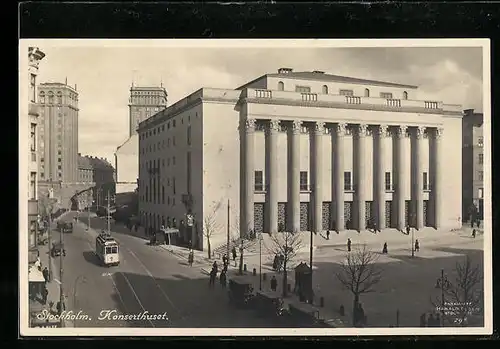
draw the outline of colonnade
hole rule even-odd
[[[441,189],[441,177],[439,169],[442,128],[418,126],[418,127],[379,125],[335,123],[327,123],[319,121],[305,123],[299,120],[288,121],[272,120],[258,120],[267,124],[266,142],[268,142],[269,162],[266,202],[267,232],[272,233],[278,231],[278,183],[280,179],[278,164],[278,135],[282,122],[287,126],[290,154],[287,168],[288,184],[287,202],[289,215],[288,230],[296,232],[300,231],[300,135],[303,125],[307,125],[313,135],[311,145],[312,166],[311,171],[311,193],[310,200],[313,231],[322,231],[322,215],[323,211],[322,188],[324,170],[321,138],[326,134],[325,126],[331,130],[332,142],[332,201],[335,206],[331,216],[337,230],[343,230],[345,225],[344,216],[344,164],[343,157],[345,146],[345,138],[348,128],[352,130],[357,143],[355,160],[356,183],[354,187],[355,215],[355,227],[365,229],[366,197],[366,146],[368,130],[372,130],[377,140],[375,144],[377,154],[385,154],[385,145],[384,138],[391,137],[394,133],[397,140],[397,169],[393,200],[396,204],[398,229],[405,229],[405,199],[404,190],[412,179],[411,174],[406,173],[404,157],[408,154],[406,138],[413,134],[415,138],[415,169],[416,177],[412,187],[412,197],[416,203],[415,212],[415,224],[417,229],[424,227],[424,192],[422,154],[424,133],[432,137],[434,141],[433,155],[431,193],[433,224],[436,229],[440,226],[440,215],[441,199],[438,193]],[[241,187],[241,230],[254,229],[255,155],[255,136],[257,119],[247,118],[241,131],[242,162],[243,180]],[[386,198],[385,175],[386,169],[383,161],[376,161],[374,201],[376,205],[375,218],[377,227],[386,227]]]

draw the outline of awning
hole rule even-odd
[[[33,265],[33,266],[30,267],[29,272],[29,282],[45,282],[45,279],[42,273],[37,267]]]
[[[160,229],[162,233],[169,234],[179,234],[179,230],[175,228],[168,228],[166,229]]]

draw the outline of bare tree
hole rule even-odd
[[[358,314],[357,307],[359,303],[359,299],[362,294],[368,293],[374,291],[374,286],[382,279],[382,270],[377,266],[378,255],[372,251],[365,244],[361,247],[355,248],[352,252],[348,252],[346,258],[340,265],[341,271],[335,275],[344,288],[350,291],[354,295],[353,305],[353,325],[356,325],[358,320],[363,320],[358,318],[354,314]]]
[[[288,264],[295,258],[297,254],[303,246],[301,237],[301,233],[284,232],[280,233],[275,233],[270,236],[271,241],[270,246],[266,246],[267,250],[274,255],[279,255],[283,256],[283,297],[287,296],[288,275],[287,272]]]
[[[214,201],[211,211],[210,210],[208,214],[204,215],[203,224],[203,233],[207,240],[207,246],[208,258],[211,258],[211,238],[215,232],[216,232],[221,228],[217,222],[217,214],[220,209],[222,204],[222,199],[217,202]]]
[[[483,278],[480,264],[473,265],[469,256],[467,254],[464,260],[456,263],[454,270],[455,278],[455,282],[442,282],[442,295],[430,300],[435,309],[440,309],[445,321],[452,325],[463,326],[467,326],[469,323],[468,319],[472,316],[477,315],[482,306],[484,298],[482,284]]]

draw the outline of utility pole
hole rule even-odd
[[[262,242],[263,236],[262,238],[262,233],[259,233],[259,290],[262,290]]]
[[[52,241],[51,237],[52,233],[51,234],[52,228],[51,229],[52,221],[52,216],[51,218],[52,212],[52,203],[51,190],[49,190],[48,197],[48,204],[49,202],[48,209],[48,240],[49,258],[48,267],[49,275],[49,279],[52,280],[52,266],[51,268],[52,262],[52,256],[51,251],[52,245]],[[52,183],[52,179],[50,176],[49,180],[51,184],[51,189],[53,189]]]
[[[226,253],[227,258],[229,258],[230,248],[230,199],[228,199],[227,208],[227,249],[227,255]]]
[[[107,198],[107,226],[108,234],[110,234],[110,194],[108,189]]]
[[[444,309],[445,305],[444,288],[445,286],[444,269],[441,269],[441,326],[444,326],[444,317],[445,313]]]

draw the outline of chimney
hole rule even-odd
[[[293,69],[291,68],[279,68],[278,70],[278,74],[287,74],[293,72]]]

